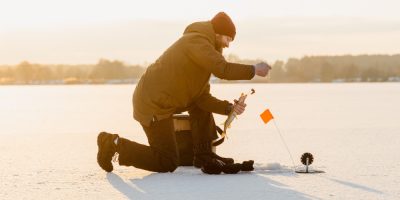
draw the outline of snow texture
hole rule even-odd
[[[0,199],[186,199],[380,199],[400,199],[400,155],[400,120],[400,83],[355,84],[228,84],[212,85],[212,93],[218,98],[232,100],[239,97],[241,92],[247,92],[253,87],[257,92],[248,98],[246,111],[235,120],[228,132],[228,138],[217,150],[220,155],[233,157],[236,161],[255,160],[255,171],[241,173],[234,175],[207,175],[192,167],[180,167],[173,173],[154,173],[130,167],[114,166],[115,170],[111,173],[104,172],[96,163],[97,146],[96,141],[97,134],[103,130],[120,134],[120,136],[146,144],[146,138],[140,125],[132,119],[131,96],[135,85],[69,86],[0,86]],[[300,157],[304,152],[311,152],[314,156],[314,162],[310,167],[327,172],[322,174],[300,174],[294,173],[291,159],[279,136],[277,127],[272,123],[264,124],[259,116],[268,107],[274,115],[275,121],[293,156],[296,168],[301,168]],[[224,116],[215,115],[217,123],[223,122]]]

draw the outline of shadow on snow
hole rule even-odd
[[[116,174],[112,173],[107,173],[107,179],[112,186],[130,199],[267,199],[310,199],[315,197],[293,190],[283,184],[262,175],[270,173],[259,171],[248,173],[241,173],[233,175],[224,174],[222,175],[210,175],[204,174],[199,170],[192,167],[180,167],[173,173],[154,173],[139,179],[131,179],[127,181]],[[295,173],[274,173],[274,175],[292,176],[296,176]]]

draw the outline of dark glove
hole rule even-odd
[[[236,174],[241,170],[242,166],[243,165],[239,163],[236,163],[232,164],[227,164],[222,167],[222,171],[226,174]]]
[[[254,161],[252,160],[248,160],[250,161],[244,161],[241,165],[241,171],[252,171],[254,170],[253,163],[254,165]]]

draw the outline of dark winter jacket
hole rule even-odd
[[[141,78],[136,87],[133,97],[133,114],[135,119],[145,126],[149,126],[152,120],[160,120],[169,117],[178,110],[181,111],[187,109],[192,105],[196,105],[207,111],[220,114],[227,114],[226,111],[230,104],[228,101],[222,101],[213,97],[210,93],[210,86],[209,81],[211,74],[221,79],[234,80],[248,80],[253,78],[255,72],[253,66],[249,65],[230,63],[225,60],[221,53],[216,50],[216,37],[211,22],[196,22],[188,26],[184,32],[183,36],[179,39],[171,46],[157,59],[155,63],[151,64]]]

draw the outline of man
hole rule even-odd
[[[166,50],[154,63],[149,66],[136,86],[133,96],[133,116],[142,126],[148,138],[149,146],[143,145],[120,137],[116,134],[101,132],[98,136],[97,142],[99,148],[97,157],[98,165],[109,173],[114,169],[111,161],[115,153],[119,154],[119,164],[156,172],[172,172],[178,167],[179,157],[174,130],[172,116],[173,114],[185,111],[189,111],[194,148],[194,166],[199,168],[208,163],[223,163],[232,164],[234,159],[221,157],[211,151],[211,142],[217,138],[216,127],[212,113],[228,115],[232,109],[239,115],[244,112],[246,105],[242,103],[231,103],[217,99],[210,94],[210,86],[209,82],[211,74],[221,79],[234,80],[250,80],[256,75],[266,77],[270,68],[266,63],[259,63],[254,66],[227,62],[222,55],[222,49],[229,47],[230,42],[234,40],[236,33],[236,29],[228,14],[220,12],[210,21],[196,22],[188,26],[185,30],[182,37]]]

